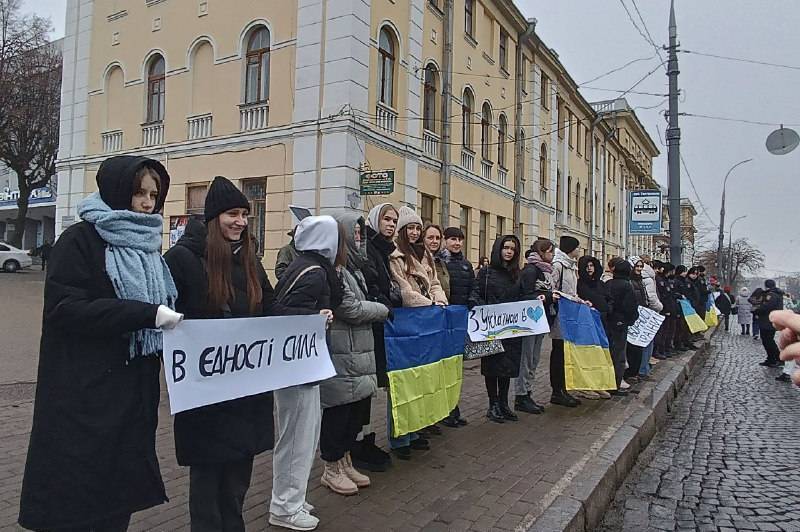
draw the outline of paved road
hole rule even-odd
[[[0,273],[0,400],[16,398],[23,398],[10,395],[15,390],[32,388],[30,384],[19,384],[15,386],[1,386],[13,383],[31,383],[36,380],[36,376],[41,325],[42,301],[44,282],[44,273],[37,269],[20,271],[14,274]]]
[[[617,495],[614,505],[606,515],[602,531],[686,530],[711,531],[753,530],[776,531],[800,531],[800,478],[798,474],[800,455],[800,391],[789,384],[774,381],[779,370],[762,368],[756,364],[764,358],[760,343],[744,336],[720,333],[715,336],[713,350],[702,369],[675,404],[673,417],[653,441]]]

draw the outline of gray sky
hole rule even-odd
[[[732,164],[749,157],[755,161],[736,169],[729,180],[725,226],[738,216],[748,215],[734,227],[734,238],[749,237],[766,255],[769,273],[800,270],[800,236],[795,215],[800,212],[800,149],[781,157],[770,155],[763,146],[767,135],[781,123],[797,125],[800,132],[800,105],[796,96],[800,81],[800,33],[795,29],[800,18],[800,2],[794,0],[676,0],[679,38],[682,49],[794,66],[789,69],[742,63],[680,53],[682,99],[681,112],[774,123],[774,127],[688,117],[681,117],[682,139],[681,151],[701,201],[709,216],[705,216],[686,173],[682,170],[682,195],[692,198],[698,209],[698,223],[709,241],[716,239],[722,180]],[[623,7],[623,2],[641,29],[637,6],[655,43],[667,43],[669,0],[607,0],[575,0],[552,2],[537,0],[515,0],[525,15],[538,18],[537,32],[557,53],[577,83],[582,83],[637,58],[650,58],[589,84],[594,87],[623,91],[659,65],[653,47],[636,31]],[[631,94],[626,96],[663,153],[654,163],[654,175],[664,185],[667,175],[666,147],[660,144],[657,125],[663,139],[666,124],[662,115],[667,103],[663,97]],[[52,18],[55,38],[63,35],[66,0],[24,0],[25,8]],[[661,68],[634,90],[665,94],[668,80]],[[591,101],[613,98],[619,93],[582,88],[583,95]]]

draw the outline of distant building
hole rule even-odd
[[[28,249],[38,247],[46,241],[52,242],[55,236],[56,188],[54,184],[52,187],[45,187],[37,189],[31,192],[26,220],[26,225],[22,247]],[[14,224],[18,213],[17,200],[19,196],[17,175],[9,168],[0,162],[0,240],[9,241],[13,235],[15,228]]]

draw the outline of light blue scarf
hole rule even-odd
[[[80,218],[92,224],[102,239],[107,243],[105,256],[106,270],[119,299],[132,300],[167,306],[173,309],[177,298],[177,290],[167,265],[160,253],[163,219],[161,215],[143,214],[127,210],[113,210],[103,201],[97,192],[82,200],[77,209]],[[162,332],[154,329],[142,329],[131,334],[129,350],[130,357],[158,355],[162,348]]]

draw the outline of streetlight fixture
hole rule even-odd
[[[750,158],[739,162],[732,166],[726,175],[723,181],[723,185],[721,205],[720,216],[720,221],[718,239],[717,268],[721,277],[723,275],[724,267],[723,255],[724,237],[725,200],[726,198],[726,187],[727,181],[734,169],[744,164],[752,161],[754,159]]]
[[[728,269],[727,273],[723,278],[724,284],[731,284],[732,270],[733,255],[732,246],[732,231],[734,226],[738,221],[742,219],[747,218],[747,215],[742,215],[733,220],[734,221],[730,224],[729,231],[728,260]]]

